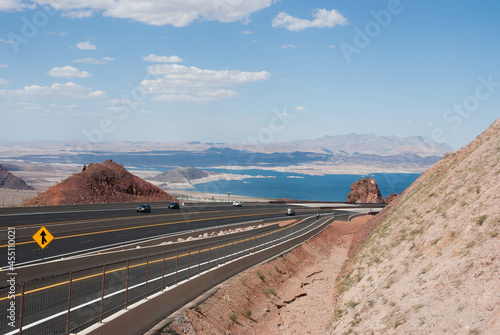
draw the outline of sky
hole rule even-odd
[[[268,0],[147,0],[56,0],[0,0],[0,139],[14,141],[77,141],[88,144],[113,140],[171,142],[184,141],[258,143],[278,142],[350,133],[427,137],[458,149],[471,141],[500,116],[500,2],[493,0],[391,0],[387,1],[335,0],[324,1]]]

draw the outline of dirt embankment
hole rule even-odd
[[[495,335],[500,334],[500,257],[500,159],[500,118],[465,148],[448,155],[425,172],[408,188],[356,234],[352,242],[348,260],[345,264],[336,286],[335,320],[332,325],[331,334],[476,334]]]
[[[323,232],[290,252],[268,263],[253,267],[227,282],[212,296],[201,304],[187,310],[164,330],[162,334],[274,334],[317,334],[324,333],[332,320],[333,303],[332,294],[336,278],[347,256],[347,252],[353,235],[370,217],[363,217],[347,223],[335,221]]]

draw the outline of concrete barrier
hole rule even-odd
[[[326,228],[331,220],[326,220],[309,231],[299,236],[255,253],[232,261],[194,277],[175,286],[170,287],[165,291],[156,293],[147,299],[130,306],[128,310],[123,310],[103,320],[103,323],[96,324],[78,333],[80,335],[104,335],[111,334],[132,335],[144,333],[155,324],[184,305],[218,284],[257,264],[274,257],[285,251],[297,246]]]

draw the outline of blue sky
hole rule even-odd
[[[356,132],[383,135],[422,135],[458,148],[465,145],[500,116],[500,3],[494,0],[474,1],[454,0],[328,1],[218,0],[166,1],[158,0],[140,1],[0,0],[0,109],[2,124],[0,138],[10,140],[76,140],[84,142],[120,140],[169,142],[191,140],[210,142],[276,142]]]

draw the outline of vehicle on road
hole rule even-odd
[[[234,201],[233,204],[234,207],[242,207],[242,205],[243,205],[241,201]]]
[[[168,208],[173,209],[178,209],[180,208],[180,204],[176,202],[172,202],[168,207]]]
[[[143,204],[137,207],[137,212],[148,213],[152,212],[151,211],[151,208],[149,204]]]
[[[290,215],[293,216],[295,215],[295,211],[294,210],[289,208],[290,209],[287,209],[286,215]]]

